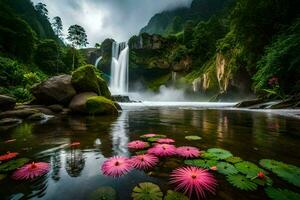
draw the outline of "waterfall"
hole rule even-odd
[[[129,77],[128,73],[129,59],[129,48],[127,44],[128,43],[119,43],[113,42],[112,47],[112,53],[111,70],[110,89],[113,95],[114,94],[120,94],[122,95],[128,93],[128,87]]]
[[[100,56],[95,62],[95,67],[97,68],[98,65],[102,58],[102,56]]]

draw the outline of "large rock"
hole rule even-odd
[[[66,105],[69,103],[73,96],[75,96],[76,92],[74,88],[71,83],[71,78],[73,78],[69,75],[62,75],[58,76],[55,76],[37,85],[36,85],[32,88],[32,92],[38,102],[46,105],[57,104],[61,104]]]
[[[27,109],[23,109],[7,111],[0,113],[0,119],[7,118],[17,118],[24,119],[34,114],[39,112],[39,110],[35,109],[31,109],[25,108]]]
[[[69,106],[72,112],[77,113],[88,113],[86,109],[86,103],[88,98],[90,97],[97,96],[97,94],[93,92],[84,92],[86,93],[81,93],[73,97],[73,98]]]
[[[94,97],[89,97],[86,103],[86,108],[89,114],[96,115],[115,115],[119,112],[114,104],[114,102],[104,97],[100,96],[96,96]]]
[[[14,108],[16,104],[16,99],[8,96],[2,95],[0,95],[0,110],[3,111],[10,110]]]
[[[77,93],[88,92],[93,92],[106,97],[107,98],[111,98],[111,95],[109,90],[105,81],[98,76],[97,76],[94,65],[86,65],[77,69],[72,75],[72,83],[77,92]]]

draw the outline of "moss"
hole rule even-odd
[[[109,90],[105,80],[104,81],[101,77],[97,76],[97,80],[99,87],[99,88],[101,92],[101,96],[103,96],[109,99],[112,99],[111,92]]]
[[[101,92],[99,87],[98,80],[95,70],[94,66],[92,65],[86,65],[79,68],[75,71],[73,72],[72,77],[72,83],[77,92],[94,92],[100,95],[101,95]]]
[[[117,114],[118,112],[116,106],[115,107],[114,102],[102,96],[98,96],[94,97],[89,97],[86,103],[86,108],[89,114],[98,115],[107,115],[112,114],[110,115]]]
[[[158,91],[159,87],[162,85],[166,84],[171,78],[171,74],[169,74],[171,73],[167,74],[156,79],[151,81],[148,86],[149,88],[150,89],[154,91]]]

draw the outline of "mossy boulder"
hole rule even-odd
[[[71,81],[73,85],[77,92],[77,93],[86,92],[94,92],[98,94],[100,94],[100,89],[98,83],[98,81],[94,66],[90,65],[86,65],[79,68],[75,71],[73,72]]]
[[[98,75],[97,80],[100,90],[101,94],[100,95],[105,97],[109,99],[113,99],[111,95],[111,93],[105,81],[106,80],[104,80],[100,77]]]
[[[96,93],[92,92],[85,92],[83,93],[77,94],[77,95],[73,97],[72,101],[70,103],[69,107],[73,113],[79,113],[86,114],[87,112],[86,105],[86,101],[87,103],[88,98],[95,96],[99,96]]]
[[[89,97],[87,100],[86,105],[87,112],[90,114],[97,115],[113,115],[118,113],[118,111],[113,101],[102,96],[97,96],[93,97]]]
[[[106,83],[102,78],[97,75],[95,67],[92,65],[86,65],[79,68],[75,71],[73,72],[72,77],[72,84],[78,93],[87,92],[94,92],[99,95],[104,96],[107,98],[111,99],[111,94],[108,88]]]

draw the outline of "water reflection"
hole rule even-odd
[[[127,144],[129,140],[128,136],[129,128],[128,130],[129,122],[128,124],[129,119],[128,116],[129,116],[127,111],[123,111],[122,113],[117,120],[112,126],[111,134],[112,138],[113,147],[113,151],[115,155],[124,156],[129,156],[128,147],[127,149]]]
[[[71,149],[66,151],[66,163],[65,168],[70,177],[76,177],[80,176],[81,173],[84,168],[85,164],[85,159],[81,150],[80,149],[72,148]]]

